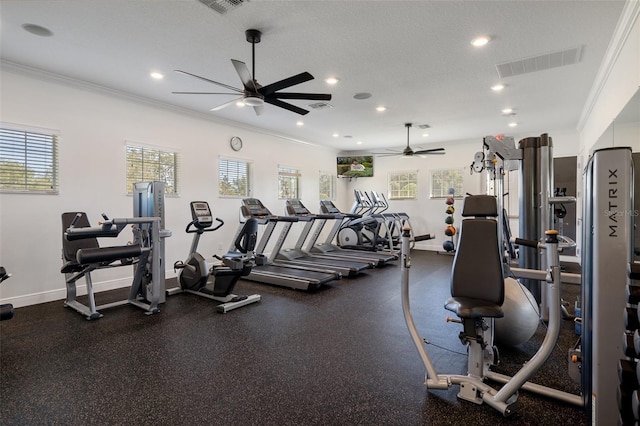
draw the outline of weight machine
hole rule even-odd
[[[134,184],[134,217],[109,219],[103,212],[103,221],[98,227],[91,227],[85,212],[67,212],[62,214],[62,255],[63,265],[60,271],[65,274],[66,292],[65,307],[70,307],[83,315],[89,320],[97,319],[103,316],[98,310],[129,304],[136,306],[151,314],[159,312],[159,304],[165,303],[164,238],[171,237],[171,231],[164,229],[164,182],[145,182]],[[96,270],[133,264],[134,274],[128,298],[124,300],[97,306],[91,273]],[[127,225],[132,225],[133,239],[132,244],[106,247],[99,247],[98,238],[116,238]],[[85,278],[88,300],[88,306],[77,299],[77,280]]]
[[[514,239],[516,244],[527,245],[545,251],[547,260],[546,283],[550,297],[549,322],[544,341],[534,356],[512,377],[491,371],[491,366],[497,363],[497,352],[493,345],[494,319],[503,316],[502,305],[504,301],[504,277],[502,248],[499,244],[498,211],[496,198],[489,195],[467,196],[463,208],[460,238],[452,269],[451,296],[445,303],[445,308],[455,313],[459,319],[452,322],[462,323],[463,329],[459,336],[462,343],[468,346],[468,369],[466,375],[454,374],[439,374],[424,347],[424,342],[418,332],[411,314],[409,301],[410,233],[406,227],[403,233],[401,250],[402,290],[402,303],[405,320],[413,341],[420,355],[426,371],[425,384],[428,388],[445,390],[454,385],[459,385],[458,398],[478,404],[486,403],[497,410],[505,417],[513,415],[517,407],[518,390],[522,389],[582,406],[582,397],[529,382],[530,378],[542,367],[555,347],[560,328],[561,314],[560,286],[561,282],[558,249],[557,231],[552,230],[545,232],[545,241]],[[505,385],[498,390],[488,385],[485,378]]]

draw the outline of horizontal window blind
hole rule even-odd
[[[8,192],[29,192],[53,194],[58,194],[58,140],[57,135],[17,130],[6,128],[0,128],[0,190]]]
[[[218,166],[219,196],[239,197],[248,197],[250,192],[249,163],[245,161],[220,158]]]
[[[127,193],[132,193],[133,189],[133,184],[137,182],[156,181],[161,181],[165,183],[165,194],[178,194],[179,170],[179,153],[146,147],[131,145],[126,145],[127,173],[126,179]]]

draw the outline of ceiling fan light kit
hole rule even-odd
[[[310,73],[304,72],[264,86],[260,85],[255,78],[255,45],[260,42],[262,33],[256,29],[247,29],[245,33],[246,39],[252,46],[252,69],[251,73],[244,62],[233,59],[231,61],[243,85],[242,89],[231,86],[184,71],[178,70],[175,71],[225,88],[232,91],[232,93],[194,92],[172,92],[175,94],[240,95],[240,99],[234,99],[211,109],[211,111],[217,111],[241,99],[245,105],[253,107],[256,115],[262,114],[264,102],[301,115],[306,115],[309,111],[282,100],[303,100],[326,101],[332,100],[330,94],[283,92],[278,91],[315,79]]]

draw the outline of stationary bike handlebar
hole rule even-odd
[[[197,225],[199,222],[196,218],[188,224],[185,230],[186,233],[201,233],[214,231],[218,229],[224,225],[223,220],[219,218],[215,218],[218,223],[215,227],[210,228],[206,227],[201,227]]]

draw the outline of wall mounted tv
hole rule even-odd
[[[337,173],[338,177],[348,178],[359,177],[373,177],[373,156],[344,156],[342,157],[337,157]]]

